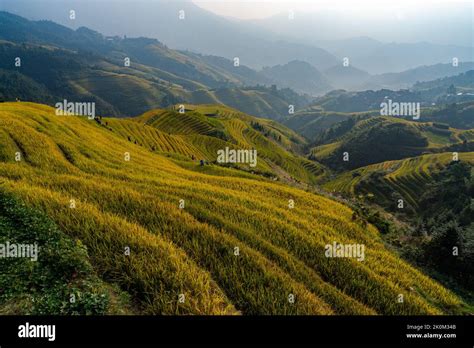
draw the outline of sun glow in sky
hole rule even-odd
[[[469,2],[472,0],[371,0],[268,0],[191,0],[197,5],[202,8],[222,16],[233,17],[239,19],[257,19],[269,17],[290,11],[308,13],[317,11],[322,9],[351,10],[363,12],[369,16],[382,8],[387,9],[391,8],[399,10],[405,8],[412,10],[418,8],[422,11],[424,7],[439,4],[446,4],[460,2]]]

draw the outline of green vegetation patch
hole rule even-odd
[[[0,314],[57,314],[80,315],[105,314],[109,311],[111,300],[110,289],[96,276],[90,263],[86,248],[79,241],[75,241],[66,236],[54,223],[45,216],[19,203],[11,196],[0,191],[0,267],[2,271],[0,275]],[[27,254],[34,257],[14,257],[14,248],[20,245],[28,245],[37,249],[37,256],[34,252]]]

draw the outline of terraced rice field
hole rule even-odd
[[[384,201],[392,199],[389,195],[395,192],[399,193],[410,205],[416,209],[417,205],[417,199],[423,192],[425,186],[436,178],[436,174],[453,160],[453,153],[441,153],[439,154],[428,154],[411,158],[374,164],[345,173],[338,176],[324,185],[327,190],[344,193],[351,196],[365,195],[370,193],[374,194],[379,201]],[[377,187],[363,184],[364,179],[376,172],[383,174],[383,180],[390,188],[390,192],[377,192]],[[474,152],[468,152],[466,153],[459,153],[459,160],[468,162],[474,164]]]
[[[112,284],[129,293],[137,312],[148,314],[422,314],[463,313],[464,303],[451,292],[417,270],[385,248],[376,229],[354,219],[350,208],[327,198],[248,174],[248,178],[204,174],[186,169],[161,154],[127,140],[112,126],[113,131],[93,121],[73,116],[57,117],[50,107],[27,103],[2,103],[0,107],[0,189],[50,217],[66,235],[81,242],[87,249],[87,254],[95,274],[107,284]],[[361,262],[350,258],[329,258],[325,256],[325,245],[335,242],[343,243],[360,243],[365,245],[365,260]],[[294,208],[289,208],[289,199],[295,202]],[[403,303],[397,302],[400,294],[404,296]],[[290,295],[295,295],[295,302],[288,301]],[[128,247],[131,255],[124,253]]]
[[[296,152],[303,146],[304,140],[292,131],[269,120],[258,119],[229,108],[220,106],[202,106],[186,105],[186,113],[181,113],[171,110],[152,110],[137,118],[123,119],[103,119],[112,130],[123,137],[155,151],[171,154],[177,154],[187,159],[193,158],[197,161],[204,159],[209,162],[216,162],[217,156],[217,151],[227,147],[238,149],[256,149],[258,154],[257,168],[251,168],[244,164],[238,164],[234,167],[244,168],[248,171],[257,171],[268,176],[275,176],[275,167],[288,178],[306,183],[315,183],[321,181],[327,173],[322,165],[307,160]],[[252,121],[263,125],[268,132],[272,131],[272,136],[268,137],[252,127]]]

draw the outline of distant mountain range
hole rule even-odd
[[[367,71],[372,74],[396,73],[426,65],[434,65],[442,63],[452,63],[454,57],[460,62],[470,62],[474,61],[474,51],[473,47],[463,46],[434,44],[429,42],[403,43],[399,43],[395,42],[385,43],[365,37],[341,40],[325,41],[317,41],[317,45],[327,50],[336,56],[342,61],[343,57],[348,57],[351,65]]]
[[[332,89],[331,84],[325,76],[313,66],[306,62],[294,60],[286,64],[265,68],[260,72],[269,79],[274,81],[280,85],[280,86],[289,87],[300,93],[307,93],[311,95],[318,95]]]
[[[34,95],[37,100],[48,104],[72,97],[96,101],[99,113],[110,115],[132,115],[156,107],[164,107],[178,103],[209,104],[224,104],[254,115],[275,119],[282,119],[288,116],[291,104],[298,111],[313,102],[312,96],[319,96],[315,103],[325,110],[340,112],[358,112],[372,109],[380,104],[380,97],[407,95],[411,101],[416,100],[428,104],[443,96],[445,86],[436,90],[416,90],[395,92],[391,90],[468,71],[474,68],[474,63],[444,64],[420,67],[399,73],[391,73],[373,76],[350,65],[337,64],[321,71],[304,60],[293,60],[288,63],[264,68],[258,71],[224,57],[204,55],[187,51],[171,49],[156,39],[140,38],[106,37],[95,31],[84,27],[73,30],[50,21],[31,21],[6,12],[0,12],[0,69],[0,97],[4,100],[31,100]],[[21,57],[21,67],[14,66],[15,57]],[[457,96],[457,100],[462,101],[470,98]],[[349,92],[360,89],[377,91]],[[338,88],[350,91],[332,91]],[[130,66],[125,65],[129,59]]]
[[[68,1],[48,0],[35,1],[23,0],[1,0],[0,9],[31,19],[48,19],[74,29],[84,26],[110,36],[148,37],[157,39],[171,48],[192,51],[202,54],[222,57],[232,60],[238,56],[240,64],[255,69],[284,65],[294,60],[305,61],[321,72],[333,67],[341,65],[344,58],[348,58],[351,67],[373,74],[396,73],[426,65],[450,63],[454,57],[460,62],[474,61],[473,53],[472,20],[468,11],[469,5],[450,6],[442,11],[438,9],[426,9],[427,15],[415,21],[411,18],[420,12],[403,15],[396,14],[394,22],[379,19],[375,22],[361,21],[347,13],[332,11],[313,13],[297,13],[295,21],[289,21],[287,14],[254,21],[238,21],[216,15],[199,7],[190,1],[144,0],[134,0],[132,13],[130,3],[110,0],[72,0]],[[361,85],[352,77],[333,80],[333,87],[350,89]],[[343,70],[363,81],[365,73]],[[70,10],[75,10],[75,19],[69,19]],[[135,18],[141,18],[138,26]],[[341,87],[341,82],[347,83]]]
[[[172,50],[155,39],[137,38],[104,37],[99,33],[83,27],[73,30],[49,21],[29,21],[21,17],[0,11],[0,70],[0,80],[3,84],[0,88],[0,95],[5,100],[23,99],[40,101],[49,104],[68,98],[95,101],[99,112],[108,115],[132,115],[156,107],[161,107],[179,103],[210,103],[225,104],[253,114],[275,119],[288,115],[288,108],[290,104],[299,109],[311,100],[288,89],[278,89],[270,86],[266,77],[244,66],[234,66],[233,62],[224,58],[202,56],[194,53]],[[21,59],[19,67],[15,66],[16,57]],[[259,82],[263,84],[255,87],[246,87]]]
[[[448,95],[451,97],[455,95],[458,98],[469,98],[470,96],[474,96],[474,69],[454,76],[449,76],[430,81],[420,82],[414,83],[412,90],[421,91],[425,93],[429,93],[432,97],[440,97]]]
[[[352,91],[359,91],[389,89],[393,90],[406,89],[410,89],[414,84],[457,75],[474,69],[474,62],[460,62],[455,66],[452,64],[438,64],[430,66],[422,66],[397,73],[388,73],[377,75],[371,75],[367,72],[349,65],[338,64],[322,71],[320,71],[305,61],[294,60],[286,64],[270,67],[266,67],[259,72],[253,72],[254,81],[270,83],[275,83],[279,86],[291,88],[298,92],[308,94],[314,96],[319,96],[332,90],[341,89]]]
[[[468,1],[438,1],[430,2],[372,3],[368,6],[361,5],[348,2],[341,6],[317,6],[312,12],[308,9],[299,11],[294,8],[294,20],[289,20],[288,13],[283,13],[267,18],[252,20],[251,23],[262,30],[270,31],[283,37],[318,46],[335,53],[340,49],[344,52],[342,56],[348,56],[352,51],[362,55],[371,54],[371,50],[384,43],[403,43],[414,44],[430,42],[435,45],[465,47],[473,47],[472,15],[473,3]],[[411,60],[414,62],[420,59],[430,59],[431,51],[413,51],[410,56],[404,57],[403,62]],[[384,62],[371,61],[376,67]]]
[[[387,73],[373,76],[366,80],[366,82],[358,86],[359,89],[375,89],[386,88],[395,89],[408,88],[418,82],[424,82],[450,76],[454,76],[474,69],[474,62],[458,62],[457,66],[451,63],[445,64],[437,64],[429,66],[422,66],[397,73]]]
[[[85,0],[73,0],[69,1],[45,0],[34,2],[22,0],[1,0],[0,9],[35,20],[48,19],[72,28],[88,27],[110,36],[123,35],[134,37],[144,36],[158,39],[173,49],[190,50],[203,54],[219,56],[229,59],[239,58],[241,64],[256,69],[285,63],[297,59],[303,60],[321,69],[327,68],[337,63],[337,58],[325,50],[312,45],[299,44],[280,40],[270,33],[254,29],[250,26],[244,26],[204,10],[189,1],[173,1],[159,0],[155,1],[137,0],[133,2],[133,12],[131,12],[131,3],[108,0],[97,1]],[[70,20],[69,13],[72,8],[76,11],[76,19]],[[179,19],[180,11],[184,15],[184,19]],[[137,25],[137,17],[140,25]]]
[[[361,112],[369,110],[380,110],[380,103],[387,99],[395,100],[401,102],[419,102],[421,106],[429,107],[433,105],[455,103],[470,101],[474,101],[474,64],[465,64],[458,66],[461,71],[470,67],[472,69],[456,75],[430,81],[420,82],[414,84],[411,88],[395,90],[385,88],[381,89],[358,91],[334,90],[326,94],[315,99],[314,103],[308,109],[312,109],[336,112]],[[439,65],[435,67],[423,67],[412,72],[415,76],[419,70],[420,81],[425,71],[442,70],[447,67],[443,65]],[[427,78],[428,74],[424,76]]]

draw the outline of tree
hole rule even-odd
[[[452,84],[448,87],[447,92],[447,93],[451,95],[455,95],[456,93],[456,89],[454,85]]]

